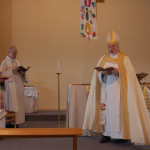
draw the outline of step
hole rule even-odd
[[[19,125],[19,128],[58,128],[58,121],[25,121],[25,123]],[[65,128],[66,126],[66,122],[64,121],[60,121],[60,128]]]
[[[30,113],[26,113],[25,116],[25,120],[28,121],[58,121],[58,111],[54,110],[39,110],[38,112]],[[61,121],[65,121],[66,119],[66,112],[65,110],[61,110],[60,113],[60,119]]]

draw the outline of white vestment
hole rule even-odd
[[[106,104],[106,108],[104,111],[100,111],[100,120],[99,124],[104,125],[104,130],[103,134],[112,138],[123,139],[123,122],[122,113],[123,115],[122,107],[122,103],[120,99],[121,95],[120,88],[121,88],[120,83],[120,76],[118,75],[119,76],[112,75],[102,76],[100,72],[98,73],[98,77],[97,77],[97,73],[95,70],[93,76],[92,80],[88,99],[86,108],[84,121],[83,125],[83,129],[87,129],[92,130],[96,132],[101,132],[101,131],[96,125],[97,121],[96,112],[97,106],[96,93],[99,92],[101,93],[100,98],[100,103],[102,103]],[[128,108],[128,112],[125,112],[128,114],[129,124],[130,137],[131,141],[132,142],[136,144],[149,144],[150,142],[150,121],[143,94],[132,65],[127,55],[126,57],[126,54],[123,61],[127,76],[127,94]],[[110,62],[106,62],[104,66],[104,68],[110,67],[111,66],[115,68],[118,68],[118,64],[117,64]],[[97,91],[96,84],[98,79],[97,78],[99,78],[99,82],[101,83],[101,87],[100,91]],[[97,65],[98,67],[104,57],[105,56],[101,57]],[[112,56],[117,58],[117,54],[116,56]],[[112,57],[111,54],[110,57]]]
[[[16,112],[16,124],[19,124],[24,123],[25,119],[24,104],[24,89],[22,80],[20,75],[17,71],[13,71],[12,68],[15,67],[19,67],[20,65],[20,63],[15,59],[11,59],[11,58],[7,56],[6,59],[2,62],[1,66],[3,70],[3,73],[6,77],[7,75],[9,79],[5,81],[5,109],[9,111],[13,111]]]
[[[104,119],[105,129],[103,134],[106,136],[110,136],[112,138],[122,139],[123,137],[122,126],[122,122],[120,112],[121,114],[120,107],[121,103],[120,102],[120,83],[119,76],[115,76],[114,74],[110,75],[109,75],[106,77],[102,76],[101,72],[99,72],[98,76],[101,83],[101,84],[105,84],[105,87],[102,87],[101,90],[101,97],[103,97],[101,101],[101,103],[102,103],[106,104],[105,117]],[[104,67],[105,68],[111,67],[115,68],[119,68],[118,64],[113,63],[109,62],[107,62]],[[117,55],[113,55],[110,57],[116,58],[119,56]]]

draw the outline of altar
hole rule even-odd
[[[71,128],[82,128],[86,106],[88,95],[90,87],[90,84],[70,84],[69,86],[68,84],[67,97],[67,106],[66,123],[66,127]]]
[[[36,88],[34,87],[24,87],[24,104],[25,108],[24,106],[25,110],[25,113],[31,113],[39,111],[38,110],[38,92]]]

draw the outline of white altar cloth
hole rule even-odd
[[[89,84],[70,84],[69,86],[68,84],[68,88],[67,107],[66,124],[66,127],[71,128],[82,128],[83,123],[84,119],[84,115],[87,101],[88,94],[90,86]]]
[[[24,87],[24,101],[25,109],[25,113],[32,113],[38,111],[38,92],[36,88],[34,87]]]

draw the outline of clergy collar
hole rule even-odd
[[[10,60],[14,61],[17,60],[8,56],[6,58]]]
[[[109,54],[110,57],[117,58],[119,53],[113,55],[111,54]]]

